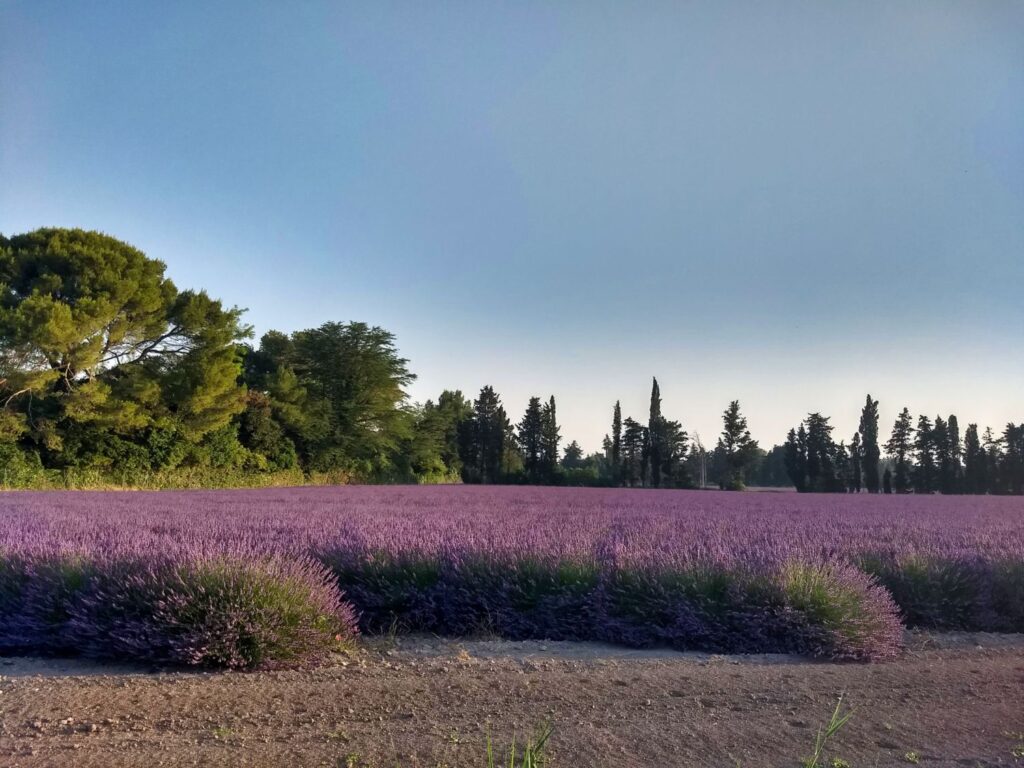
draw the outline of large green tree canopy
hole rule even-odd
[[[0,406],[6,435],[26,434],[43,448],[58,449],[66,437],[91,425],[126,436],[152,427],[172,431],[192,441],[226,425],[244,406],[244,389],[240,386],[237,342],[250,333],[240,322],[242,309],[226,308],[203,292],[179,291],[165,275],[165,264],[108,235],[75,229],[42,229],[0,240]]]
[[[398,455],[414,435],[417,415],[409,405],[405,387],[416,378],[408,369],[408,361],[397,354],[393,335],[383,329],[358,322],[347,323],[329,322],[315,328],[298,331],[289,336],[272,330],[262,338],[259,349],[248,352],[244,371],[250,388],[265,393],[270,399],[271,409],[283,435],[289,438],[310,468],[318,470],[346,469],[360,476],[389,476],[399,459]]]

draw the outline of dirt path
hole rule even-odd
[[[514,730],[521,736],[546,719],[553,721],[552,768],[658,766],[794,766],[810,751],[817,727],[826,719],[841,691],[856,714],[837,740],[834,752],[854,766],[920,765],[971,767],[1024,765],[1012,752],[1024,746],[1024,636],[921,636],[899,661],[870,665],[810,663],[786,657],[729,657],[625,650],[585,644],[406,640],[392,647],[379,644],[333,666],[313,671],[248,674],[163,674],[77,663],[11,659],[0,661],[0,766],[273,766],[394,766],[398,756],[403,767],[483,766],[481,747],[488,721],[496,742],[507,743]]]

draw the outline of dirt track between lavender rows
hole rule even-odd
[[[914,759],[927,766],[1024,766],[1013,753],[1024,746],[1024,636],[928,635],[915,637],[899,660],[871,665],[816,663],[784,657],[732,657],[624,650],[586,644],[475,642],[406,639],[393,646],[378,642],[336,664],[316,670],[235,674],[158,673],[72,662],[10,659],[0,661],[0,766],[77,766],[98,768],[172,766],[394,766],[396,756],[404,767],[481,766],[483,737],[488,727],[497,743],[508,743],[514,729],[520,737],[546,718],[553,723],[552,768],[708,766],[794,766],[810,751],[817,730],[842,692],[855,713],[832,750],[853,766],[907,766]]]

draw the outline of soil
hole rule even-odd
[[[424,638],[370,641],[359,651],[316,670],[249,673],[167,672],[66,660],[2,659],[0,667],[0,766],[146,767],[163,766],[353,766],[484,768],[483,745],[487,731],[499,746],[521,739],[546,720],[554,726],[549,753],[552,768],[716,766],[796,766],[811,753],[818,729],[828,719],[840,694],[854,716],[835,738],[823,767],[839,756],[851,766],[1024,766],[1024,635],[922,634],[912,636],[899,660],[873,664],[816,663],[784,656],[725,656],[625,649],[586,643],[459,641]]]

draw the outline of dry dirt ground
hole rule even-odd
[[[550,755],[552,768],[658,766],[795,766],[811,751],[817,728],[826,720],[840,693],[855,713],[830,752],[853,766],[1024,766],[1024,636],[915,635],[900,660],[870,665],[818,663],[777,656],[729,657],[656,651],[633,651],[590,644],[406,639],[393,643],[378,641],[330,666],[311,671],[197,674],[90,665],[83,662],[0,659],[0,766],[94,766],[98,768],[172,766],[347,766],[484,768],[482,745],[488,728],[499,745],[549,719],[554,726]]]

